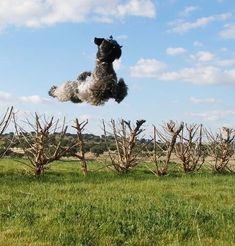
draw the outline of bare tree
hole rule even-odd
[[[235,152],[234,147],[235,132],[234,128],[222,127],[217,134],[214,135],[211,131],[207,130],[206,131],[206,135],[209,142],[209,154],[213,159],[213,166],[215,171],[220,172],[226,171],[226,170],[231,172],[235,171],[229,166],[231,160],[232,162],[232,156],[233,158]]]
[[[88,123],[88,120],[84,121],[80,123],[78,119],[75,120],[75,124],[76,125],[72,126],[76,131],[76,136],[75,143],[73,145],[79,148],[79,152],[74,154],[74,156],[75,156],[81,161],[82,165],[82,171],[84,175],[87,175],[88,171],[87,164],[85,156],[85,145],[83,136],[83,132],[85,127]]]
[[[0,137],[3,134],[7,127],[9,125],[13,110],[13,106],[9,108],[8,108],[1,118],[0,121]]]
[[[184,124],[184,123],[179,124],[179,126],[176,122],[172,121],[169,121],[169,122],[162,126],[162,130],[158,130],[154,125],[154,134],[153,132],[154,138],[153,136],[154,142],[154,162],[156,166],[156,171],[154,172],[160,176],[165,175],[167,174],[170,161],[173,150],[174,152],[174,147],[178,137],[183,128]]]
[[[44,117],[42,120],[37,113],[35,113],[34,122],[30,121],[27,118],[26,124],[30,127],[32,131],[26,131],[21,127],[17,124],[15,114],[14,117],[15,129],[22,147],[25,155],[30,162],[30,166],[33,170],[35,176],[38,176],[42,174],[46,165],[60,159],[72,146],[67,147],[62,145],[62,141],[66,134],[68,128],[65,124],[65,118],[62,124],[63,125],[59,126],[59,120],[54,121],[54,117],[52,117],[48,120]]]
[[[12,115],[13,111],[13,106],[9,108],[8,107],[5,113],[1,116],[0,121],[0,140],[2,140],[2,135],[3,135],[11,120]],[[11,144],[11,141],[7,141],[7,142],[0,154],[0,157],[4,156],[4,155],[8,150]],[[8,140],[10,140],[9,138]]]
[[[202,149],[202,125],[192,124],[189,125],[186,123],[180,133],[179,141],[175,145],[175,151],[176,155],[181,161],[185,172],[189,172],[198,171],[202,166],[205,161],[205,154],[203,150]]]
[[[116,123],[115,120],[111,120],[111,134],[114,138],[116,147],[116,150],[114,154],[112,153],[111,152],[107,143],[107,136],[108,134],[103,120],[103,128],[106,144],[113,167],[119,172],[126,172],[136,166],[138,163],[137,156],[138,158],[139,151],[136,151],[135,146],[136,148],[136,142],[138,137],[144,130],[141,126],[147,121],[143,120],[137,120],[135,125],[133,126],[130,121],[121,120],[119,124]]]

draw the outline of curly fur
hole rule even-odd
[[[68,101],[75,103],[80,103],[85,102],[89,103],[93,105],[102,105],[111,98],[115,99],[116,102],[120,103],[127,95],[127,86],[122,78],[118,80],[115,72],[113,66],[113,60],[121,58],[121,47],[111,36],[110,39],[96,38],[93,40],[98,47],[96,58],[96,67],[93,73],[89,72],[84,72],[80,74],[76,80],[72,81],[68,81],[58,87],[56,86],[52,86],[48,94],[53,97],[57,97],[58,100],[63,102]]]

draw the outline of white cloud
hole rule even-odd
[[[119,60],[115,60],[113,63],[113,66],[115,70],[116,71],[120,70],[122,65],[121,64],[121,59],[117,59]]]
[[[19,101],[24,103],[35,104],[41,104],[48,103],[50,100],[46,98],[43,98],[37,95],[32,95],[34,96],[27,96],[19,97]]]
[[[201,65],[202,67],[203,63],[205,63],[210,64],[214,66],[221,67],[230,67],[234,65],[235,65],[235,59],[222,59],[218,57],[214,56],[216,55],[214,54],[209,51],[200,51],[195,54],[191,54],[190,57],[197,65]]]
[[[235,70],[223,70],[217,67],[213,66],[200,66],[198,67],[192,67],[186,68],[176,71],[163,73],[159,78],[159,79],[166,80],[174,80],[183,81],[195,84],[204,85],[210,85],[221,84],[225,85],[234,84],[235,86]]]
[[[190,116],[197,118],[199,118],[206,122],[209,121],[218,121],[223,119],[227,117],[235,116],[235,110],[214,110],[210,111],[197,113],[189,113]]]
[[[200,51],[195,54],[197,55],[191,55],[191,58],[196,61],[199,62],[208,62],[213,61],[215,57],[214,54],[208,51]]]
[[[10,25],[15,26],[38,27],[52,25],[57,23],[72,22],[82,22],[89,20],[104,22],[111,22],[115,18],[119,18],[127,16],[132,16],[155,17],[156,13],[156,9],[152,0],[130,0],[123,4],[120,0],[115,0],[111,1],[107,0],[98,0],[94,1],[90,0],[39,0],[0,0],[0,30]]]
[[[131,76],[140,78],[145,77],[158,77],[159,74],[161,74],[162,70],[166,68],[166,64],[155,59],[144,59],[142,58],[138,61],[136,62],[138,63],[130,68],[130,72]]]
[[[231,24],[229,25],[225,25],[224,29],[219,33],[222,38],[229,39],[235,39],[235,24]]]
[[[235,59],[219,59],[215,61],[215,64],[218,66],[223,67],[227,67],[235,65]]]
[[[177,47],[173,48],[174,47],[170,47],[166,49],[166,53],[169,55],[173,55],[172,56],[181,54],[186,53],[186,49],[185,49],[181,47]]]
[[[124,34],[122,35],[120,35],[116,37],[118,40],[123,40],[128,39],[128,35]]]
[[[11,100],[11,94],[7,92],[1,91],[0,92],[0,101],[6,101]]]
[[[137,16],[154,17],[156,13],[155,7],[152,1],[150,0],[131,0],[125,4],[121,4],[117,6],[116,15],[119,16],[133,15]]]
[[[203,45],[201,42],[196,40],[196,41],[193,42],[193,46],[198,47],[202,47]]]
[[[37,104],[37,105],[50,103],[51,101],[50,99],[46,98],[44,98],[38,95],[26,96],[20,96],[22,97],[15,96],[11,94],[8,92],[0,91],[0,100],[1,104],[13,105],[14,104]]]
[[[166,70],[167,66],[166,64],[160,61],[153,59],[140,59],[135,66],[130,67],[130,76],[138,78],[153,78],[158,80],[167,81],[182,81],[195,84],[202,85],[213,85],[217,84],[230,85],[235,85],[235,69],[224,69],[220,67],[213,65],[204,65],[204,63],[195,65],[196,66],[188,67],[176,70]]]
[[[221,100],[214,98],[203,98],[191,97],[189,98],[190,102],[191,102],[195,104],[213,104],[220,103],[221,101]]]
[[[80,115],[78,119],[80,120],[78,121],[82,121],[91,120],[95,119],[93,115],[87,114],[82,114],[84,115]]]
[[[170,24],[171,28],[171,31],[178,33],[184,33],[190,31],[190,30],[204,27],[210,24],[211,23],[220,21],[224,21],[230,18],[233,15],[230,13],[224,13],[222,14],[209,16],[207,17],[203,17],[199,18],[192,22],[185,21],[181,19],[178,19]]]
[[[225,47],[222,47],[220,50],[223,52],[227,52],[229,50]]]
[[[193,12],[199,9],[199,7],[197,6],[188,6],[184,8],[184,10],[179,14],[182,16],[187,16],[191,14]]]

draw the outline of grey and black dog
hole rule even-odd
[[[121,78],[117,81],[117,76],[114,70],[113,65],[114,60],[120,58],[122,53],[120,45],[110,35],[110,39],[99,38],[95,38],[94,42],[98,47],[98,51],[96,55],[96,65],[95,69],[93,73],[89,72],[83,72],[78,76],[77,80],[71,81],[66,82],[60,86],[52,86],[48,94],[53,97],[57,97],[59,101],[70,101],[74,103],[80,103],[85,102],[89,103],[93,105],[102,105],[111,98],[115,99],[116,102],[120,103],[127,95],[128,88],[123,79]]]

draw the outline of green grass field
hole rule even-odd
[[[88,177],[83,177],[80,171],[78,162],[58,162],[52,165],[45,175],[39,178],[35,178],[26,173],[22,164],[12,160],[2,159],[0,163],[0,245],[95,245],[219,245],[235,245],[235,175],[219,175],[208,172],[191,175],[172,171],[167,177],[157,177],[147,171],[145,167],[139,167],[127,174],[122,175],[103,169],[98,172],[91,172]],[[88,166],[92,169],[96,169],[100,165],[93,163]]]

